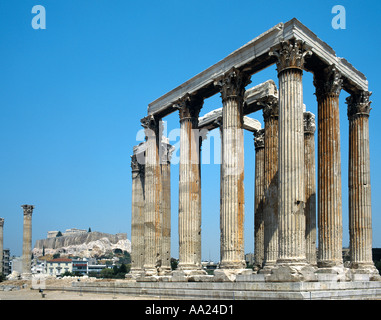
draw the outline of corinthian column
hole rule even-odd
[[[31,266],[32,244],[32,215],[34,206],[30,205],[22,205],[24,218],[23,221],[23,244],[22,267],[22,278],[29,278],[31,275]]]
[[[201,202],[200,185],[201,181],[200,172],[200,154],[198,124],[199,113],[203,104],[203,100],[187,95],[178,101],[177,106],[179,110],[180,120],[180,159],[179,190],[179,263],[178,268],[187,275],[204,274],[201,264]]]
[[[317,264],[316,253],[316,181],[315,174],[316,176],[315,161],[315,136],[314,136],[316,128],[315,121],[315,115],[310,112],[304,112],[304,143],[305,165],[305,190],[306,194],[305,196],[306,202],[305,206],[306,228],[305,237],[306,235],[306,258],[308,263],[314,266]]]
[[[4,218],[0,218],[0,274],[3,274],[3,234]]]
[[[221,244],[220,255],[221,253],[220,269],[230,269],[230,273],[234,273],[238,270],[245,268],[244,249],[244,157],[243,134],[243,99],[246,85],[250,83],[248,76],[234,67],[214,83],[219,87],[221,94],[223,104],[222,143],[222,163],[221,167],[222,181],[221,191],[222,193],[220,213]]]
[[[254,224],[254,248],[255,246],[254,255],[255,260],[254,263],[254,271],[258,271],[262,268],[264,260],[264,234],[265,230],[264,217],[264,200],[265,202],[264,193],[264,163],[265,159],[264,148],[264,142],[265,134],[264,129],[262,129],[254,132],[255,156],[255,201]]]
[[[278,232],[279,250],[277,262],[278,266],[273,269],[274,280],[285,281],[302,279],[301,268],[306,267],[305,240],[305,217],[304,212],[305,198],[304,175],[304,138],[303,115],[303,89],[302,80],[303,68],[306,55],[311,53],[302,41],[292,39],[281,43],[270,51],[270,55],[274,55],[277,59],[277,67],[279,82],[279,132],[278,187],[279,196],[278,221]],[[286,272],[287,276],[277,276]]]
[[[162,186],[161,171],[159,157],[159,148],[161,140],[161,130],[159,121],[151,115],[142,120],[142,124],[145,129],[146,139],[145,179],[145,196],[144,213],[145,217],[144,228],[144,244],[145,248],[144,267],[145,275],[148,276],[157,275],[157,271],[161,267],[162,251],[162,225],[161,206]]]
[[[339,97],[342,86],[341,74],[333,65],[314,73],[314,84],[316,88],[316,94],[318,105],[318,227],[319,231],[318,242],[318,262],[319,272],[333,272],[336,270],[339,274],[343,271],[342,248],[342,207],[341,182],[340,130],[339,109]]]
[[[173,146],[167,143],[163,142],[162,145],[163,150],[162,157],[161,165],[162,183],[163,192],[162,193],[162,223],[163,227],[162,232],[162,261],[161,272],[165,274],[171,271],[171,209],[171,185],[170,181],[171,173],[171,157],[174,150]]]
[[[349,125],[349,221],[350,247],[351,269],[358,269],[362,272],[372,273],[378,275],[377,269],[374,266],[372,258],[372,222],[371,199],[370,168],[369,137],[369,115],[371,108],[369,98],[372,92],[361,92],[358,94],[353,94],[347,98]]]
[[[274,100],[264,104],[263,115],[265,125],[264,154],[265,152],[264,179],[264,197],[265,201],[264,208],[264,222],[265,230],[264,235],[265,239],[264,244],[264,266],[262,272],[265,273],[270,273],[276,262],[278,257],[278,130],[278,119],[279,117],[278,102]]]
[[[145,221],[144,216],[144,195],[145,175],[144,164],[139,163],[137,154],[131,155],[132,180],[132,205],[131,228],[131,274],[138,275],[143,272],[145,247],[144,242],[144,225]]]

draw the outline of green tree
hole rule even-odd
[[[114,270],[112,269],[106,268],[102,270],[101,271],[101,277],[104,278],[113,278],[114,276]]]
[[[58,231],[57,235],[55,236],[57,237],[61,237],[62,235],[61,231]]]
[[[173,258],[172,257],[170,261],[171,265],[171,269],[173,270],[176,270],[178,265],[178,260]]]

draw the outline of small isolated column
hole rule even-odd
[[[274,280],[282,281],[301,280],[303,276],[301,269],[306,266],[305,241],[305,217],[304,213],[305,197],[304,174],[304,135],[303,112],[303,90],[302,79],[305,57],[312,53],[305,43],[299,40],[292,39],[281,43],[270,51],[270,55],[276,56],[279,82],[279,142],[278,189],[279,195],[278,224],[278,232],[279,250],[276,268],[273,268]]]
[[[264,196],[265,200],[264,207],[264,223],[265,229],[264,238],[264,264],[262,272],[265,273],[270,273],[272,268],[274,267],[278,258],[278,139],[279,125],[278,127],[279,117],[278,102],[275,100],[271,100],[264,104],[263,115],[265,126],[265,136],[264,140],[265,144],[264,149],[265,156],[264,175]]]
[[[4,218],[0,218],[0,274],[3,274],[3,269],[4,271],[3,264],[3,234]]]
[[[264,234],[265,230],[264,217],[264,200],[265,202],[264,193],[264,157],[265,159],[264,150],[264,143],[265,133],[264,129],[262,129],[254,132],[255,156],[255,201],[254,224],[254,257],[255,259],[253,268],[255,272],[262,268],[264,260]]]
[[[316,245],[316,235],[317,237],[316,228],[316,180],[315,151],[315,132],[316,128],[315,121],[315,115],[310,112],[304,112],[304,144],[305,166],[305,190],[306,194],[305,196],[306,202],[305,206],[306,228],[305,236],[306,238],[306,258],[308,263],[314,266],[317,264]]]
[[[33,205],[22,205],[24,218],[23,221],[23,244],[22,267],[22,277],[27,278],[31,277],[31,266],[32,244],[32,215],[34,207]]]
[[[144,198],[145,176],[145,165],[139,161],[139,155],[135,153],[139,146],[134,148],[134,154],[131,158],[132,178],[132,205],[131,228],[131,274],[139,274],[143,273],[145,245],[144,244],[144,224],[145,220],[144,211]]]
[[[201,265],[201,199],[200,186],[201,182],[200,169],[200,152],[198,122],[199,113],[203,104],[203,100],[189,95],[186,95],[178,101],[177,106],[179,110],[180,120],[180,146],[179,201],[179,262],[178,269],[187,275],[201,274],[205,273]]]
[[[162,227],[162,260],[161,271],[164,275],[171,271],[171,179],[171,157],[174,150],[174,147],[168,143],[164,142],[163,141],[162,146],[163,150],[161,159],[161,165],[162,187]]]
[[[161,266],[162,252],[162,224],[161,207],[162,187],[161,170],[159,158],[159,148],[161,140],[161,128],[159,120],[152,116],[148,116],[142,120],[142,124],[145,129],[146,139],[146,151],[145,174],[145,198],[144,213],[145,217],[144,230],[144,241],[145,251],[144,266],[143,266],[146,276],[158,275],[158,271]]]
[[[341,182],[340,128],[339,109],[339,97],[342,87],[342,81],[340,72],[332,65],[314,73],[314,84],[316,88],[316,94],[318,105],[318,228],[319,232],[318,239],[318,262],[319,272],[331,272],[336,270],[338,274],[342,274],[343,270],[342,247],[342,205]]]
[[[369,98],[372,92],[361,92],[347,97],[349,125],[349,220],[350,250],[351,268],[363,272],[379,274],[373,263],[372,256],[372,222],[371,199],[370,166],[369,137],[369,115],[371,108]]]
[[[236,68],[233,68],[216,81],[215,85],[220,89],[223,105],[222,128],[223,132],[222,137],[222,163],[221,167],[222,181],[221,191],[222,193],[220,213],[221,243],[221,247],[220,252],[221,256],[220,269],[230,269],[229,273],[233,274],[245,268],[244,247],[244,157],[243,134],[243,101],[245,88],[250,82],[250,77]]]

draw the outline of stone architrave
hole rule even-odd
[[[202,268],[201,263],[201,199],[200,186],[201,182],[200,169],[200,154],[198,122],[199,114],[203,104],[203,100],[189,95],[186,95],[177,102],[176,107],[179,111],[180,121],[180,154],[179,177],[179,261],[178,268],[183,274],[188,275],[206,274]]]
[[[342,274],[343,270],[342,247],[342,206],[341,181],[340,129],[339,108],[339,97],[342,87],[343,80],[340,73],[334,65],[332,65],[314,73],[314,84],[316,88],[316,94],[318,105],[318,231],[318,259],[317,263],[320,273],[324,272]]]
[[[270,99],[267,101],[263,102],[263,116],[265,125],[264,152],[264,199],[265,199],[263,216],[264,214],[264,265],[261,271],[263,273],[270,273],[272,268],[274,267],[278,258],[278,152],[279,112],[277,99]]]
[[[145,194],[144,213],[145,217],[144,228],[144,244],[145,248],[144,261],[144,272],[145,276],[156,276],[161,266],[162,252],[162,223],[161,208],[162,186],[161,170],[159,154],[159,149],[162,133],[159,119],[151,116],[142,119],[142,125],[145,129],[146,141],[145,177]]]
[[[244,247],[244,157],[243,134],[243,101],[246,85],[250,83],[250,77],[236,68],[233,68],[215,81],[215,85],[219,88],[223,104],[222,127],[222,136],[221,193],[222,191],[220,214],[221,243],[220,252],[221,256],[220,265],[220,270],[227,270],[227,273],[235,275],[245,268]]]
[[[171,270],[171,182],[171,157],[174,150],[174,147],[168,143],[162,141],[162,146],[163,150],[161,160],[161,162],[162,190],[163,188],[162,197],[162,257],[161,274],[168,274]]]
[[[4,218],[0,218],[0,274],[3,273],[3,234]]]
[[[265,129],[254,131],[255,159],[255,192],[254,197],[255,201],[254,222],[254,263],[253,270],[258,271],[262,268],[264,261],[264,240],[265,232],[264,209],[264,204],[265,200],[264,195],[264,186],[265,154],[264,150],[265,144]]]
[[[306,230],[305,234],[306,238],[306,258],[308,263],[313,266],[317,266],[316,245],[316,239],[317,235],[316,228],[316,177],[315,154],[315,133],[316,129],[315,120],[315,115],[310,112],[304,112],[304,144],[305,166],[305,202]]]
[[[279,250],[277,262],[277,266],[272,269],[273,281],[299,281],[304,279],[304,269],[308,266],[306,262],[305,241],[305,217],[304,212],[305,198],[304,175],[304,135],[303,112],[303,88],[302,81],[303,69],[306,56],[312,54],[309,47],[302,41],[292,39],[282,42],[271,50],[269,54],[276,57],[279,85],[279,146],[278,187],[279,197],[278,220],[278,232]]]
[[[144,192],[145,184],[145,168],[144,164],[138,162],[138,154],[134,154],[131,158],[132,180],[132,205],[131,228],[131,274],[138,275],[143,273],[145,245],[144,244],[144,221],[145,223],[144,214],[144,200],[145,196]]]
[[[351,268],[359,272],[370,273],[375,276],[379,276],[378,272],[374,265],[372,257],[372,222],[371,199],[370,166],[369,139],[369,116],[371,108],[369,98],[372,92],[364,91],[357,94],[353,94],[347,98],[349,126],[349,223],[350,245],[350,254]]]
[[[22,278],[31,278],[31,267],[32,245],[32,215],[34,207],[33,205],[22,205],[23,211],[23,240],[22,263]]]

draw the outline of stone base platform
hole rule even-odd
[[[212,281],[200,282],[179,282],[161,281],[139,282],[124,280],[118,280],[114,282],[73,282],[71,287],[67,287],[63,290],[99,293],[122,294],[158,297],[162,299],[186,299],[209,300],[325,300],[340,299],[344,300],[353,299],[357,300],[372,299],[381,299],[381,281],[345,281],[341,282],[333,281],[307,282],[265,282],[260,274],[249,281],[248,276],[237,277],[236,282],[216,282]],[[52,288],[46,288],[46,290],[55,290]]]

